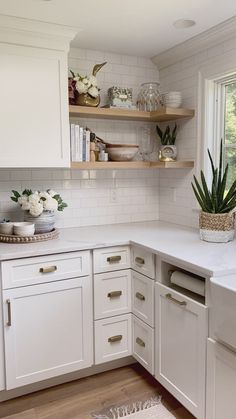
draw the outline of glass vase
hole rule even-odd
[[[139,110],[142,111],[154,111],[158,109],[161,105],[161,97],[159,89],[159,83],[155,82],[150,82],[148,83],[143,83],[140,88],[140,91],[138,95],[137,104]]]

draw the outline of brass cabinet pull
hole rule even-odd
[[[136,257],[135,260],[135,262],[141,265],[144,265],[145,264],[145,260],[144,259],[140,257]]]
[[[108,342],[111,343],[117,342],[122,340],[122,335],[114,335],[116,336],[112,336],[108,338]]]
[[[48,273],[55,272],[57,270],[57,266],[54,265],[54,266],[43,267],[39,269],[39,272],[45,274],[43,273]]]
[[[10,299],[7,299],[6,301],[8,309],[8,317],[7,326],[11,326],[12,325],[11,310],[11,303]]]
[[[108,293],[107,296],[109,298],[114,298],[118,297],[122,295],[122,291],[112,291]]]
[[[146,346],[145,343],[141,338],[137,337],[136,339],[136,343],[142,347],[145,347]]]
[[[115,263],[120,261],[121,260],[121,256],[119,255],[115,256],[113,256],[107,257],[107,262],[111,263]]]
[[[142,301],[145,301],[145,296],[142,294],[138,292],[136,292],[136,298]]]
[[[166,298],[175,303],[181,306],[186,306],[187,304],[187,302],[185,301],[180,301],[176,299],[173,297],[172,297],[171,293],[167,293],[165,296]]]

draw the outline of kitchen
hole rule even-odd
[[[169,403],[179,403],[175,417],[220,418],[234,419],[235,361],[233,310],[235,263],[235,240],[228,243],[208,243],[200,239],[198,226],[199,208],[191,186],[194,173],[199,180],[200,168],[210,180],[207,147],[218,163],[220,144],[214,137],[223,135],[221,126],[215,134],[215,86],[219,96],[224,85],[234,82],[236,37],[234,5],[230,2],[228,10],[221,5],[212,21],[205,21],[203,1],[199,10],[189,10],[183,0],[181,10],[170,15],[163,11],[170,25],[162,44],[150,41],[154,25],[150,29],[150,33],[128,44],[125,30],[130,33],[130,27],[122,27],[124,39],[118,33],[116,38],[96,34],[97,28],[84,29],[82,20],[65,11],[61,1],[60,18],[55,13],[55,1],[24,1],[24,8],[15,2],[2,2],[0,9],[0,43],[2,59],[0,88],[2,93],[0,137],[3,151],[0,157],[0,218],[14,223],[23,221],[23,212],[17,202],[10,199],[13,190],[21,195],[25,188],[34,191],[55,191],[68,206],[56,214],[56,230],[59,235],[52,240],[18,244],[14,235],[11,243],[0,243],[1,274],[0,355],[0,416],[24,417],[43,417],[39,404],[32,400],[32,409],[26,403],[28,395],[43,389],[45,399],[59,405],[46,417],[91,417],[92,413],[107,415],[103,408],[138,402],[135,398],[127,397],[104,401],[105,405],[95,404],[86,414],[69,410],[61,413],[59,400],[49,399],[53,387],[77,379],[79,388],[83,389],[83,377],[99,377],[93,374],[124,371],[132,377],[135,370],[122,370],[137,361],[142,366],[136,378],[145,377],[157,386],[157,395],[163,392],[160,410],[165,404],[165,389],[178,400]],[[70,123],[88,127],[107,143],[138,144],[141,156],[136,160],[123,162],[70,162],[68,83],[69,69],[75,73],[90,75],[94,66],[106,62],[97,74],[101,104],[96,109],[70,104]],[[149,113],[134,115],[142,110],[106,109],[108,89],[114,86],[132,89],[134,105],[142,83],[160,83],[160,92],[181,91],[183,103],[166,122],[151,119]],[[178,153],[176,162],[163,162],[158,160],[159,139],[156,130],[157,123],[164,132],[167,122],[172,128],[175,120],[178,128],[176,144]],[[203,296],[174,288],[170,283],[173,271],[205,284]],[[197,24],[185,29],[173,28],[173,21],[195,19]],[[125,9],[110,9],[106,1],[98,12],[101,17],[108,6],[110,17],[117,13],[124,17]],[[170,407],[163,417],[174,417],[175,411]],[[190,112],[183,118],[179,116],[181,108]],[[146,25],[151,18],[149,13],[142,23]],[[90,24],[83,4],[86,25]],[[134,15],[140,18],[140,5]],[[146,313],[139,308],[146,305]],[[131,11],[135,7],[130,0]]]

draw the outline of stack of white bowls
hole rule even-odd
[[[164,106],[168,107],[177,108],[181,106],[182,100],[182,93],[178,91],[172,91],[162,94],[162,96]]]

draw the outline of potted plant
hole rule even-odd
[[[63,211],[67,206],[58,193],[54,191],[49,189],[46,191],[34,191],[34,192],[30,189],[25,189],[21,195],[18,191],[12,190],[13,195],[11,197],[12,200],[20,205],[22,210],[24,211],[24,221],[34,222],[35,226],[35,233],[44,233],[52,231],[54,227],[55,221],[55,211]]]
[[[200,239],[210,242],[227,242],[233,240],[235,231],[235,218],[236,196],[236,179],[231,185],[227,185],[228,163],[223,171],[223,149],[222,142],[221,140],[220,153],[219,168],[215,168],[210,151],[208,149],[208,154],[210,161],[212,174],[211,189],[208,188],[203,171],[200,172],[201,181],[198,181],[194,175],[194,183],[192,183],[192,187],[197,200],[202,210],[199,217],[200,235]]]
[[[107,63],[105,62],[101,64],[96,64],[93,68],[92,75],[89,76],[85,75],[85,76],[78,73],[76,75],[71,69],[72,78],[69,78],[69,98],[70,104],[76,104],[74,105],[97,107],[100,102],[100,98],[98,85],[96,76],[98,71]]]
[[[170,126],[168,124],[166,127],[164,131],[163,132],[157,124],[156,129],[156,130],[161,142],[161,146],[159,152],[159,160],[162,161],[175,161],[177,157],[177,149],[175,145],[175,143],[177,135],[177,125],[175,124],[173,129],[171,130]]]

